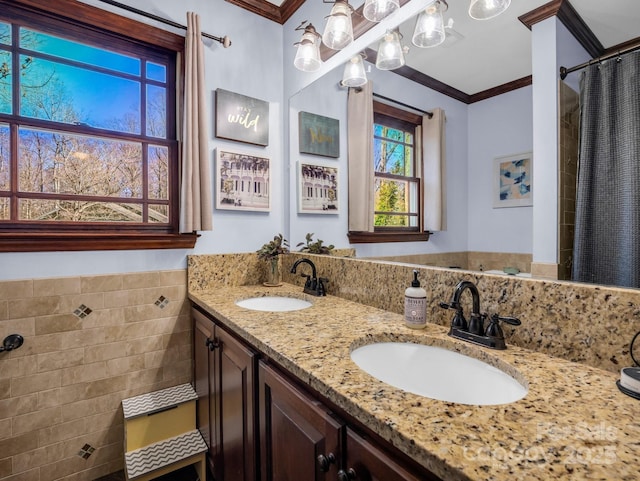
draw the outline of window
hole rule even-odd
[[[417,129],[422,123],[422,116],[374,100],[373,104],[374,118],[373,135],[374,197],[373,203],[374,232],[349,232],[349,243],[401,242],[429,240],[429,233],[423,231],[422,200],[423,184],[420,174],[420,146],[416,135]]]
[[[0,250],[45,250],[177,247],[170,239],[177,236],[178,216],[178,157],[175,119],[176,105],[176,52],[104,30],[58,19],[50,14],[3,7],[0,16]],[[59,8],[71,2],[76,9],[78,2],[53,1]],[[92,244],[91,237],[99,240],[99,247]],[[80,10],[95,9],[80,5]]]
[[[390,230],[415,232],[419,230],[419,212],[420,180],[417,175],[415,157],[415,141],[416,125],[412,123],[374,111],[374,135],[373,142],[374,184],[375,193],[374,202],[374,229],[380,231]]]

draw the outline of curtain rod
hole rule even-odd
[[[187,27],[171,20],[144,11],[121,3],[114,0],[99,0],[99,1],[131,12],[151,19],[179,29],[186,30]],[[231,44],[230,40],[227,36],[219,37],[204,32],[200,32],[202,36],[216,41],[222,44],[227,49]]]
[[[421,113],[428,116],[430,118],[434,117],[433,116],[433,112],[426,111],[393,99],[384,96],[376,93],[371,94],[375,97],[391,102],[396,104],[413,110]]]
[[[640,42],[636,42],[631,45],[625,48],[617,50],[614,52],[609,53],[570,68],[560,66],[560,77],[563,81],[569,73],[588,67],[590,65],[624,54],[632,52],[636,50],[640,49]]]

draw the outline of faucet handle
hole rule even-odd
[[[452,309],[456,311],[451,323],[451,327],[460,329],[465,331],[468,329],[467,322],[464,316],[463,312],[462,307],[458,302],[453,301],[449,304],[444,302],[440,302],[439,306],[444,309]]]
[[[318,277],[317,291],[319,295],[324,296],[326,295],[326,288],[325,284],[329,282],[328,278],[321,277],[319,279]]]
[[[514,317],[500,316],[497,314],[493,314],[490,319],[490,322],[485,332],[486,336],[502,339],[504,339],[504,335],[502,329],[500,325],[500,321],[501,321],[514,326],[521,325],[521,321],[517,318]]]

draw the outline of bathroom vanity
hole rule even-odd
[[[637,479],[639,454],[640,424],[637,419],[638,401],[619,392],[615,385],[617,374],[509,345],[505,351],[493,350],[447,336],[447,328],[432,323],[420,332],[404,327],[401,315],[332,296],[314,297],[303,294],[301,286],[286,284],[273,289],[257,285],[232,286],[190,290],[195,328],[195,378],[199,401],[199,425],[208,442],[213,471],[222,479],[284,479],[284,472],[292,479],[347,480],[353,479],[406,480],[459,480]],[[529,389],[523,399],[507,404],[481,406],[440,401],[398,389],[380,381],[360,369],[349,357],[354,348],[378,342],[409,342],[437,346],[473,357],[502,370]],[[287,312],[254,311],[236,305],[237,300],[274,295],[309,300],[311,307]]]

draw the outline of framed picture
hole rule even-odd
[[[270,211],[270,159],[249,154],[234,152],[217,149],[216,154],[216,208],[221,209],[241,211]]]
[[[527,206],[531,206],[533,202],[532,179],[532,174],[533,160],[532,153],[528,152],[494,159],[494,170],[493,177],[494,181],[493,208]]]
[[[299,112],[299,149],[300,153],[304,153],[336,158],[340,156],[339,135],[339,120],[306,112]]]
[[[337,167],[331,167],[303,162],[298,162],[298,213],[321,214],[339,214],[338,184],[339,180]]]
[[[216,96],[215,133],[216,137],[244,142],[257,145],[267,146],[269,142],[269,103],[261,100],[228,91],[221,89],[216,89]]]

